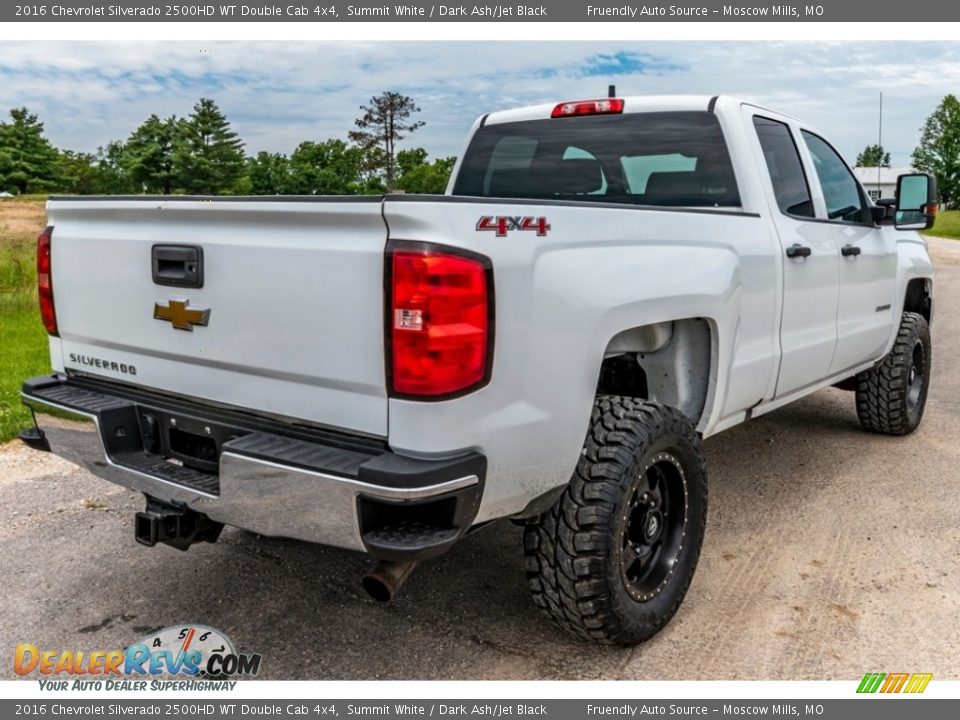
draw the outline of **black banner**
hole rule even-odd
[[[888,0],[820,0],[810,3],[779,4],[757,0],[726,2],[719,0],[698,0],[660,4],[648,4],[610,0],[545,0],[520,3],[439,3],[418,1],[393,3],[356,0],[351,4],[333,0],[316,0],[293,3],[281,2],[189,2],[164,3],[142,0],[38,0],[37,2],[8,4],[0,7],[0,22],[283,22],[292,23],[393,22],[772,22],[861,22],[865,20],[890,22],[947,21],[960,19],[960,4],[931,0],[915,0],[905,3]]]
[[[380,718],[395,720],[457,720],[461,718],[519,720],[546,718],[553,720],[644,720],[649,717],[778,718],[811,718],[820,720],[928,720],[957,717],[960,712],[960,700],[928,700],[873,697],[868,699],[716,700],[558,700],[502,699],[462,700],[338,700],[321,699],[299,700],[247,700],[234,698],[155,700],[64,700],[0,701],[0,716],[8,718],[30,716],[44,718],[64,716],[109,718],[141,716],[195,718],[210,720],[266,717],[275,720],[322,718],[342,720]]]

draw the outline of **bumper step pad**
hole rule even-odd
[[[401,554],[409,551],[411,547],[419,548],[430,548],[450,545],[461,535],[461,529],[448,527],[439,527],[418,521],[401,521],[397,523],[366,532],[363,537],[366,544],[388,554],[396,553]]]
[[[324,446],[298,439],[262,433],[253,433],[231,440],[223,445],[223,451],[239,454],[275,463],[297,467],[316,472],[323,472],[355,478],[359,475],[360,466],[372,458],[374,454]]]
[[[219,481],[218,476],[172,463],[159,456],[140,452],[138,453],[126,453],[112,457],[115,462],[120,466],[171,482],[210,495],[219,495]]]

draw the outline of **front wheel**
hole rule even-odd
[[[607,644],[632,645],[652,637],[674,616],[686,593],[696,566],[705,529],[707,506],[706,470],[699,437],[690,421],[680,411],[658,403],[615,396],[601,396],[596,400],[582,456],[568,487],[552,508],[526,526],[524,536],[528,581],[534,601],[554,624],[578,636]]]
[[[856,405],[858,417],[862,426],[869,431],[891,435],[906,435],[914,431],[920,424],[923,414],[929,385],[931,362],[931,339],[928,325],[924,317],[918,313],[904,312],[893,348],[881,362],[872,368],[857,375]]]

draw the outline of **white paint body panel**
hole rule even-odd
[[[219,202],[147,200],[53,201],[48,208],[56,245],[56,306],[61,338],[60,359],[62,367],[180,395],[381,436],[387,435],[387,411],[383,356],[382,294],[383,256],[386,234],[379,202]],[[159,243],[181,243],[203,247],[205,278],[201,289],[160,286],[151,281],[151,247]],[[209,325],[190,332],[174,329],[170,322],[153,319],[154,303],[167,304],[171,298],[189,298],[190,306],[211,309]],[[103,370],[72,360],[70,355],[103,358],[137,367],[135,376]]]
[[[725,413],[760,402],[776,370],[776,314],[770,299],[775,295],[775,240],[760,218],[743,214],[678,212],[608,207],[512,205],[506,201],[476,202],[415,201],[386,202],[385,215],[393,237],[457,245],[493,257],[497,311],[493,371],[490,385],[463,398],[437,403],[390,400],[390,445],[399,452],[426,457],[455,448],[480,450],[488,457],[488,476],[480,520],[516,512],[543,490],[567,481],[582,446],[604,351],[613,337],[623,329],[673,319],[705,317],[716,330],[714,353],[722,372],[715,376],[715,400],[700,424],[704,430]],[[478,217],[489,214],[548,215],[552,229],[547,238],[472,232]],[[752,268],[746,279],[741,268]]]
[[[419,457],[444,457],[475,449],[488,457],[488,471],[478,522],[517,513],[539,494],[567,482],[581,450],[605,349],[618,332],[648,324],[702,317],[709,324],[712,342],[708,396],[697,428],[706,436],[793,400],[875,362],[892,346],[908,280],[933,276],[925,245],[916,233],[792,220],[779,213],[750,117],[758,109],[721,97],[714,106],[729,146],[742,201],[742,210],[731,212],[443,197],[389,197],[371,202],[301,201],[52,201],[54,286],[62,339],[50,341],[55,368],[92,370],[69,361],[71,353],[100,356],[137,365],[136,378],[93,370],[103,377],[292,419],[386,437],[394,452]],[[490,383],[465,397],[439,402],[387,399],[384,374],[383,257],[388,239],[432,242],[482,253],[492,261],[496,304],[493,368]],[[203,290],[180,290],[151,283],[150,245],[169,242],[203,246],[207,279]],[[152,318],[153,303],[188,296],[192,306],[211,307],[210,325],[187,334]],[[477,219],[486,215],[546,216],[552,228],[548,235],[476,232]],[[707,110],[709,98],[627,98],[626,111]],[[552,104],[490,115],[490,123],[549,117]],[[783,249],[797,240],[810,245],[815,254],[805,262],[787,261]],[[858,259],[839,259],[839,248],[849,242],[864,248]],[[824,202],[814,173],[807,171],[818,210]],[[787,118],[795,133],[804,126]]]

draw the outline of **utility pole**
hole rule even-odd
[[[877,165],[877,193],[878,199],[880,198],[882,193],[881,188],[881,176],[883,160],[882,129],[883,95],[882,89],[880,92],[879,114],[878,125],[878,147],[880,151],[880,156]]]

